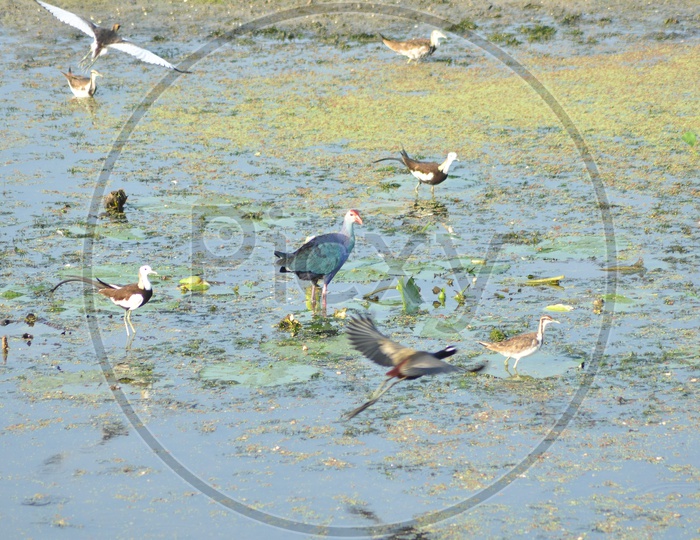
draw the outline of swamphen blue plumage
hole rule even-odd
[[[318,236],[311,239],[293,253],[286,253],[275,250],[274,254],[280,259],[275,263],[280,265],[280,272],[288,272],[295,273],[301,280],[308,280],[312,282],[312,309],[315,308],[316,296],[316,290],[319,280],[323,279],[322,298],[322,305],[325,312],[326,307],[328,285],[336,274],[347,260],[355,244],[354,225],[363,223],[358,211],[351,209],[346,213],[341,231],[337,233],[331,233]]]

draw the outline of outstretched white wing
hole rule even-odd
[[[90,22],[70,12],[38,0],[35,1],[62,22],[72,26],[89,36],[95,39],[94,25]]]
[[[122,41],[118,43],[109,44],[108,47],[116,49],[131,55],[144,62],[157,65],[171,69],[178,70],[172,64],[155,54],[132,43],[127,41]]]

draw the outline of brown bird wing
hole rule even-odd
[[[515,336],[504,341],[492,343],[484,342],[479,342],[486,348],[499,353],[504,354],[525,350],[537,344],[537,334],[533,332]]]
[[[415,350],[405,347],[381,334],[376,328],[373,322],[369,317],[359,316],[359,317],[351,319],[346,329],[347,335],[352,346],[371,360],[376,363],[385,366],[394,366],[401,363],[416,353]]]
[[[131,284],[118,288],[102,288],[97,292],[117,302],[128,300],[133,294],[139,294],[143,296],[145,290],[139,288],[138,284]]]
[[[414,50],[420,48],[425,48],[429,50],[431,46],[429,39],[421,38],[417,38],[404,41],[400,41],[392,40],[382,36],[382,40],[385,45],[392,50],[398,53]]]
[[[439,172],[439,164],[434,162],[424,162],[416,160],[412,158],[402,149],[401,154],[403,162],[411,171],[417,171],[424,174],[436,173]]]

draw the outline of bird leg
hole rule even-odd
[[[431,186],[431,190],[432,198],[436,197],[434,192],[435,186],[433,186],[435,185]]]
[[[328,284],[324,283],[324,284],[322,288],[322,304],[323,310],[325,313],[327,306],[327,300]]]
[[[349,420],[362,412],[371,406],[379,400],[381,396],[385,393],[392,387],[396,384],[404,380],[404,377],[400,377],[395,381],[391,384],[387,386],[380,392],[379,391],[390,379],[385,380],[377,391],[373,395],[372,399],[371,399],[355,409],[349,412],[344,414],[343,417],[345,420]]]
[[[381,391],[385,386],[393,377],[389,377],[383,381],[379,387],[375,390],[371,396],[371,400],[381,395]]]
[[[131,311],[129,311],[128,314],[128,321],[130,326],[132,330],[132,334],[134,334],[134,336],[136,332],[135,328],[132,323],[131,318]]]
[[[414,190],[414,191],[416,194],[416,195],[418,194],[418,190],[421,184],[420,182],[419,182]]]
[[[124,323],[126,331],[127,337],[130,335],[128,326],[127,325],[127,321],[129,312],[128,309],[125,313],[124,318]]]
[[[86,73],[88,69],[90,69],[95,62],[96,58],[95,59],[91,59],[92,53],[92,49],[90,49],[87,53],[80,61],[78,65],[82,69],[83,69]]]
[[[311,307],[312,311],[315,311],[316,293],[316,287],[314,283],[312,283],[311,292]]]
[[[127,310],[125,314],[124,319],[127,335],[128,338],[129,334],[129,328],[127,327],[127,323],[131,328],[134,335],[135,335],[136,331],[131,321],[131,311]]]

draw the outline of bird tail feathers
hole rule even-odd
[[[92,279],[79,276],[69,276],[68,278],[62,281],[49,291],[53,294],[57,288],[66,283],[73,282],[82,282],[90,285],[94,287],[99,289],[105,286],[112,288],[109,285],[99,280],[92,280]]]

